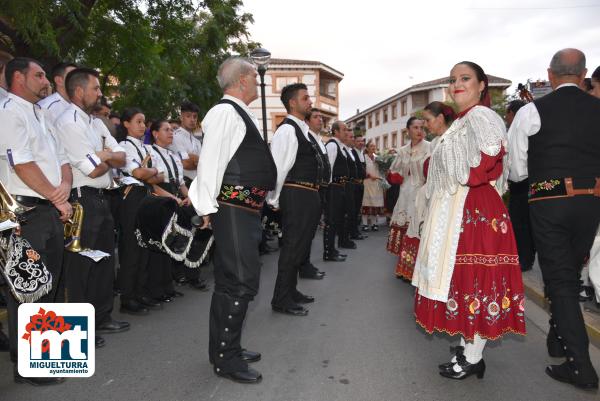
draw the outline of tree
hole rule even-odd
[[[33,57],[50,66],[61,60],[68,59],[100,70],[103,93],[113,98],[116,109],[132,106],[140,106],[151,119],[172,115],[181,101],[185,99],[198,103],[204,113],[222,95],[215,79],[219,63],[232,53],[245,54],[258,45],[248,40],[247,25],[253,22],[251,14],[240,13],[241,0],[205,1],[197,5],[191,0],[0,0],[0,48],[14,54]]]

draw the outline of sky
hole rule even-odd
[[[362,1],[314,0],[293,1],[285,0],[244,0],[243,11],[253,14],[254,22],[249,28],[252,40],[259,42],[272,53],[271,57],[320,61],[343,73],[344,78],[340,85],[340,118],[345,119],[414,84],[447,76],[453,65],[462,60],[474,61],[483,67],[486,73],[511,80],[515,86],[529,79],[547,78],[546,70],[552,56],[557,50],[568,47],[580,48],[587,56],[588,77],[600,63],[600,0],[505,0],[501,1],[479,0],[423,0],[419,1],[377,0]],[[508,93],[515,92],[512,86]]]

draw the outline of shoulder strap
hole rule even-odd
[[[135,144],[134,142],[127,138],[126,137],[126,141],[130,143],[136,150],[140,159],[140,163],[144,158],[144,156],[142,156],[142,154],[140,150]],[[148,164],[148,167],[152,167],[152,163],[151,158]],[[146,155],[148,155],[148,153],[146,149],[144,148],[145,152],[146,150]]]
[[[172,185],[176,185],[176,179],[173,175],[172,171],[169,165],[169,164],[160,151],[155,145],[152,145],[153,149],[155,149],[165,165],[166,166],[169,179],[169,181]]]

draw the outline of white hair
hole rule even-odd
[[[238,83],[241,76],[248,74],[255,69],[254,65],[245,57],[234,56],[227,59],[219,66],[217,78],[219,85],[223,91]]]

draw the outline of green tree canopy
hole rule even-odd
[[[251,15],[240,11],[242,0],[204,1],[180,0],[0,0],[0,49],[17,56],[28,56],[40,60],[49,68],[58,61],[69,60],[100,70],[103,93],[114,99],[115,108],[120,110],[128,106],[140,106],[151,119],[175,114],[180,101],[189,100],[199,104],[203,113],[222,95],[215,78],[219,64],[231,53],[246,54],[258,44],[249,41],[247,26],[254,21]]]

